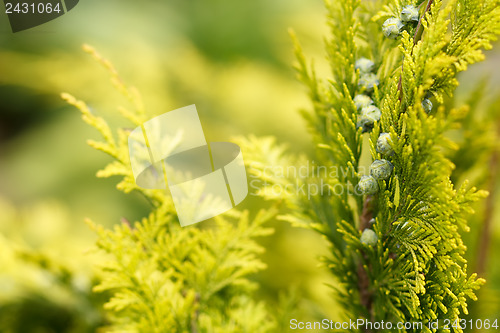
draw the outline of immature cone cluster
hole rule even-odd
[[[420,21],[419,20],[419,13],[418,8],[417,8],[413,5],[407,5],[402,11],[400,17],[401,21],[405,23],[416,22]]]
[[[362,176],[358,184],[358,187],[362,194],[372,195],[378,192],[379,188],[377,180],[385,180],[389,178],[392,173],[394,167],[392,163],[384,158],[379,160],[375,160],[370,166],[370,176]],[[394,151],[391,146],[392,142],[390,133],[381,133],[377,141],[377,151],[382,154],[387,155],[392,155]]]
[[[361,243],[372,246],[376,245],[378,241],[378,238],[376,234],[373,230],[366,228],[368,229],[364,229],[360,238]]]
[[[377,138],[376,148],[377,152],[381,153],[381,154],[389,156],[393,154],[394,152],[393,148],[392,147],[392,143],[391,134],[389,133],[382,133],[379,136],[378,140]]]
[[[358,186],[358,187],[362,194],[372,195],[377,193],[379,188],[377,181],[374,177],[370,176],[362,176],[359,181]]]
[[[427,98],[425,98],[422,102],[422,108],[423,108],[425,112],[429,114],[432,110],[433,106],[433,103]]]
[[[379,180],[384,180],[390,177],[391,173],[392,173],[393,167],[392,163],[384,159],[380,159],[382,160],[375,160],[370,166],[370,175],[376,179]]]
[[[367,106],[362,108],[358,118],[357,126],[361,128],[362,126],[363,132],[367,132],[371,130],[373,127],[375,122],[380,120],[381,117],[381,113],[380,109],[373,105],[369,105]]]
[[[363,94],[358,94],[360,95],[356,95],[353,100],[358,111],[364,108],[373,104],[373,100],[368,96]]]
[[[404,25],[400,19],[398,18],[393,17],[388,19],[383,23],[382,29],[385,36],[386,37],[392,39],[396,39],[399,35]]]
[[[356,61],[355,65],[355,69],[359,70],[360,74],[360,77],[358,85],[360,89],[365,91],[368,93],[373,92],[374,86],[379,84],[378,77],[373,72],[375,68],[375,64],[372,60],[365,58],[361,58]]]
[[[361,91],[365,92],[365,94],[359,94],[354,97],[354,102],[358,111],[359,111],[357,126],[363,128],[363,133],[372,129],[375,122],[380,120],[381,114],[380,110],[373,104],[373,100],[367,95],[373,91],[374,87],[379,84],[379,80],[376,74],[373,73],[375,66],[374,62],[372,60],[365,58],[360,58],[355,62],[355,67],[360,73],[358,85]]]
[[[363,57],[359,59],[358,59],[355,64],[355,69],[359,69],[361,73],[371,73],[374,69],[375,65],[373,61],[369,59]]]
[[[372,73],[368,73],[364,74],[360,77],[358,85],[362,88],[367,92],[369,93],[373,92],[375,86],[378,86],[379,82],[379,80],[376,74]]]
[[[386,38],[396,39],[400,34],[405,24],[409,24],[414,23],[419,21],[419,13],[418,9],[413,5],[407,5],[402,11],[399,18],[395,17],[391,17],[384,22],[382,28],[384,34]]]

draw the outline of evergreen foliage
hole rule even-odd
[[[79,109],[85,122],[94,127],[102,134],[103,142],[89,141],[89,145],[113,157],[114,161],[97,173],[98,177],[122,176],[122,180],[116,187],[126,193],[139,190],[151,203],[153,208],[149,216],[133,224],[125,220],[110,231],[88,220],[88,224],[98,233],[97,247],[109,260],[101,266],[100,283],[93,289],[98,292],[105,292],[109,297],[105,307],[110,313],[108,332],[207,332],[272,332],[275,325],[274,319],[269,317],[264,304],[253,300],[252,293],[256,286],[248,276],[265,268],[258,255],[264,250],[256,241],[256,237],[269,235],[273,231],[263,225],[277,213],[274,208],[263,210],[250,217],[248,211],[231,210],[231,215],[217,216],[214,228],[180,227],[171,197],[164,190],[146,190],[136,185],[129,162],[127,137],[129,131],[121,128],[117,130],[117,138],[105,120],[93,113],[85,103],[64,92],[62,98]],[[109,71],[114,87],[128,99],[134,111],[119,106],[120,113],[135,126],[140,126],[146,119],[146,114],[139,94],[136,89],[126,86],[111,63],[102,57],[92,47],[84,46],[84,50],[89,53]]]
[[[321,233],[331,245],[331,256],[322,260],[340,282],[334,288],[348,319],[365,318],[373,322],[424,322],[448,319],[452,322],[468,314],[468,304],[484,281],[468,271],[461,232],[468,232],[467,218],[473,211],[473,203],[487,195],[465,181],[455,184],[450,180],[454,167],[449,154],[463,148],[446,135],[450,130],[459,128],[469,118],[468,107],[448,108],[444,100],[452,95],[458,85],[457,74],[485,57],[482,50],[491,48],[491,43],[500,32],[500,6],[497,0],[404,1],[400,0],[365,1],[351,0],[334,0],[326,2],[330,33],[325,42],[331,74],[326,80],[319,79],[313,67],[309,65],[293,32],[298,77],[307,86],[313,110],[303,112],[317,145],[316,164],[337,172],[296,178],[270,171],[269,165],[276,170],[306,165],[306,157],[294,157],[270,138],[240,138],[251,176],[260,177],[264,184],[257,193],[267,199],[287,202],[289,212],[279,218]],[[368,148],[372,160],[387,159],[393,167],[389,178],[375,180],[379,190],[371,186],[367,191],[367,178],[363,178],[360,192],[357,185],[368,168],[361,162]],[[282,195],[273,195],[273,187],[299,186],[327,182],[329,190],[342,186],[343,190],[334,194],[293,192]],[[362,101],[365,107],[372,104],[367,97],[360,98],[360,93],[370,97],[375,107],[381,109],[381,118],[367,129],[360,121],[366,115],[358,110]],[[365,73],[356,61],[360,59],[372,59],[375,65],[372,73]],[[376,75],[377,79],[371,88],[366,86],[367,75]],[[391,19],[399,21],[397,30],[386,31]],[[407,18],[416,8],[419,14],[419,22]],[[474,146],[469,142],[464,147],[469,155],[474,153]],[[455,332],[463,332],[459,324],[449,329]],[[405,23],[399,28],[402,12]],[[413,331],[393,329],[394,333]],[[424,325],[422,332],[433,331]],[[374,230],[374,236],[365,230]]]
[[[71,219],[67,216],[63,205],[53,200],[46,200],[18,208],[8,201],[0,197],[0,260],[1,264],[0,281],[2,288],[0,295],[0,332],[5,333],[58,331],[56,332],[93,332],[104,323],[100,310],[102,303],[100,297],[92,292],[92,286],[96,280],[93,274],[89,257],[81,252],[81,240],[68,239],[66,229],[76,230]],[[57,256],[64,252],[64,257]]]

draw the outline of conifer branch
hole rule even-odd
[[[97,248],[111,259],[102,266],[101,278],[94,292],[106,292],[109,297],[104,307],[110,314],[110,330],[118,332],[222,332],[245,331],[260,333],[274,332],[275,322],[268,314],[264,305],[256,302],[251,297],[256,284],[247,277],[265,268],[265,264],[260,260],[259,255],[264,249],[256,242],[256,238],[271,234],[272,230],[262,225],[277,214],[274,207],[260,211],[251,219],[248,211],[241,212],[233,209],[230,216],[216,216],[217,226],[213,228],[179,227],[175,208],[171,197],[163,190],[144,189],[137,186],[129,161],[128,131],[119,128],[114,134],[106,120],[93,114],[85,103],[68,94],[63,94],[62,98],[80,110],[84,121],[98,130],[104,138],[102,142],[90,142],[91,146],[112,156],[116,160],[97,173],[99,177],[123,176],[117,188],[127,193],[137,189],[154,204],[148,217],[133,223],[122,217],[122,223],[109,230],[89,222],[98,235]],[[118,108],[123,117],[136,125],[142,124],[145,118],[145,111],[138,90],[126,86],[111,63],[89,46],[83,48],[108,70],[115,88],[123,94],[132,105],[131,112],[124,108]],[[188,206],[180,209],[192,209]]]
[[[434,1],[435,0],[428,0],[428,2],[424,11],[424,12],[420,17],[417,26],[416,31],[413,38],[413,47],[417,44],[417,42],[421,39],[423,34],[424,28],[422,21],[425,17],[426,14],[430,9]],[[403,76],[404,62],[402,65],[400,77],[399,76],[398,90],[400,94],[399,100],[401,101],[403,96],[402,87],[402,74]],[[413,54],[413,48],[412,49],[410,53]]]
[[[365,269],[363,263],[368,261],[366,254],[362,251],[363,260],[358,263],[357,271],[358,279],[358,288],[360,296],[360,302],[362,306],[364,306],[368,314],[369,319],[373,321],[372,300],[372,294],[369,289],[370,287],[370,282],[367,271]],[[373,195],[368,195],[364,201],[362,213],[360,217],[360,224],[359,228],[361,232],[370,226],[370,221],[373,217]],[[371,333],[370,329],[363,330],[367,333]]]
[[[304,114],[313,132],[315,144],[321,149],[316,157],[325,165],[352,170],[355,176],[333,175],[330,184],[345,186],[355,183],[360,192],[333,195],[312,195],[270,196],[269,186],[291,184],[292,180],[275,175],[259,176],[269,184],[257,191],[268,200],[283,200],[290,211],[281,219],[319,232],[330,242],[332,253],[326,261],[331,272],[339,280],[335,289],[342,305],[351,316],[373,321],[417,321],[425,323],[438,319],[454,321],[467,312],[468,302],[477,299],[475,293],[485,281],[467,272],[464,244],[460,232],[468,230],[467,215],[473,212],[472,203],[484,197],[484,193],[466,185],[457,188],[450,178],[454,166],[444,152],[458,146],[444,134],[463,122],[462,111],[441,107],[434,113],[428,99],[421,100],[421,93],[432,92],[440,104],[444,94],[452,95],[457,84],[456,74],[472,63],[482,60],[481,49],[488,48],[500,30],[500,11],[493,0],[428,0],[422,16],[414,5],[390,0],[382,11],[369,6],[355,11],[360,2],[356,0],[333,0],[327,4],[331,29],[326,47],[332,72],[328,82],[322,82],[308,65],[300,47],[294,37],[298,76],[311,91],[312,111]],[[262,168],[268,165],[289,165],[299,162],[268,140],[251,139],[242,145],[250,171],[255,175],[262,174]],[[370,150],[373,161],[370,167],[370,175],[358,176],[365,132],[370,132]],[[398,51],[391,39],[397,39],[403,55],[404,68],[400,65]],[[406,25],[410,29],[416,28],[413,38],[400,29]],[[305,177],[298,184],[316,183],[317,179]],[[367,23],[378,22],[380,18],[387,18],[381,28]],[[425,324],[421,332],[432,333]],[[387,38],[380,42],[381,32]],[[408,331],[403,329],[394,332],[403,333]],[[406,100],[401,106],[400,97]],[[370,332],[367,326],[362,332]]]
[[[361,231],[369,227],[370,223],[370,221],[373,217],[373,203],[374,199],[372,195],[368,195],[364,201],[362,213],[360,217],[360,228],[359,228]]]
[[[419,40],[421,39],[424,29],[424,27],[422,21],[425,17],[426,13],[429,12],[434,1],[435,0],[429,0],[423,14],[421,16],[419,20],[413,40],[413,44],[416,45]]]

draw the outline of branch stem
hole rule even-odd
[[[360,301],[367,311],[371,320],[373,320],[372,295],[370,289],[370,281],[368,274],[363,266],[363,259],[367,258],[362,258],[358,265],[358,285]],[[359,229],[362,231],[370,226],[370,221],[373,217],[373,196],[368,195],[363,204],[363,210],[360,217]],[[424,27],[422,23],[426,13],[430,10],[434,0],[428,0],[427,5],[424,12],[418,21],[417,28],[413,37],[413,45],[411,52],[413,55],[413,49],[420,39],[421,39],[424,32]],[[401,73],[399,77],[398,89],[400,93],[399,98],[400,102],[403,98],[403,77],[404,61],[401,67]],[[364,328],[364,332],[369,333],[372,331]],[[362,257],[366,257],[364,253]]]
[[[367,260],[366,255],[362,253],[363,258],[361,258],[357,268],[358,278],[358,288],[360,296],[360,301],[361,305],[365,308],[368,314],[369,319],[373,322],[374,321],[374,317],[372,305],[372,292],[369,290],[370,286],[370,282],[368,274],[363,265],[363,261],[366,262]],[[364,201],[362,213],[360,217],[360,222],[359,229],[362,231],[369,227],[370,221],[373,217],[373,201],[374,199],[372,195],[368,195]],[[363,332],[368,333],[373,332],[370,329],[362,328]]]
[[[363,266],[363,259],[366,261],[366,256],[363,252],[363,258],[361,258],[357,268],[358,278],[358,287],[360,295],[360,302],[366,309],[371,320],[374,321],[374,315],[372,305],[372,293],[369,289],[370,285],[370,281],[367,272]],[[360,219],[360,230],[362,231],[369,227],[369,222],[373,217],[373,196],[368,195],[363,204],[363,210]],[[422,37],[424,29],[423,23],[422,23],[426,13],[430,10],[434,0],[428,0],[427,5],[424,12],[420,18],[413,38],[413,46],[411,52],[412,55],[414,47]],[[397,90],[401,93],[399,98],[401,102],[403,96],[402,85],[402,77],[404,66],[404,62],[403,62]],[[367,333],[371,333],[371,330],[363,328],[363,331]]]

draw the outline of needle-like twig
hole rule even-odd
[[[358,287],[360,295],[360,302],[366,309],[369,314],[370,319],[374,321],[374,315],[372,305],[372,294],[369,289],[370,285],[368,274],[363,266],[362,260],[359,262],[357,271],[358,275]],[[373,196],[367,196],[363,205],[363,210],[360,219],[360,229],[361,231],[369,227],[369,222],[373,216]],[[413,48],[417,43],[422,38],[424,27],[422,23],[426,13],[430,10],[434,0],[428,0],[425,10],[419,20],[413,39]],[[400,93],[400,102],[403,96],[402,83],[403,63],[399,80],[398,89]],[[364,332],[368,333],[372,330],[364,329]],[[413,49],[412,47],[411,53],[413,53]]]
[[[424,26],[423,26],[422,22],[425,17],[425,15],[430,9],[434,1],[435,0],[429,0],[426,7],[424,12],[420,18],[413,38],[413,48],[421,38],[424,30]],[[398,91],[400,92],[400,96],[399,98],[401,102],[403,96],[402,87],[402,78],[404,66],[404,62],[402,65],[401,72],[398,85]],[[412,47],[411,54],[413,54],[413,49]]]

